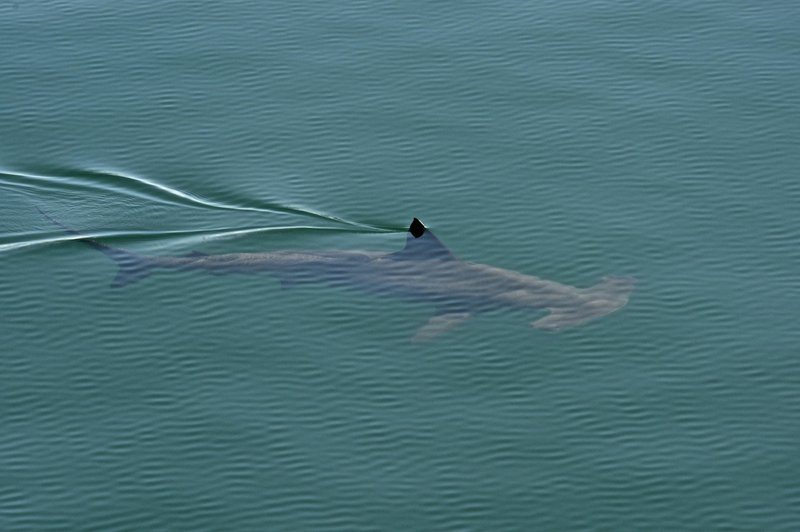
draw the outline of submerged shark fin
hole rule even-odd
[[[441,259],[451,259],[455,258],[451,251],[417,218],[414,218],[409,227],[405,248],[398,252],[392,254],[393,258],[402,260],[411,259],[423,260],[436,258]]]
[[[471,317],[470,312],[451,312],[433,316],[429,321],[418,330],[413,339],[414,342],[423,342],[428,341],[460,325]]]
[[[302,284],[302,280],[300,277],[291,275],[284,275],[279,278],[280,285],[282,289],[290,289],[298,286]]]
[[[49,215],[37,206],[37,210],[47,219],[68,233],[80,237],[75,239],[101,252],[114,261],[119,267],[118,272],[111,284],[112,287],[121,287],[139,280],[145,277],[151,273],[152,266],[146,259],[131,252],[102,243],[93,238],[85,236],[79,231],[60,222]]]
[[[111,283],[111,287],[122,287],[142,279],[150,274],[152,270],[151,266],[144,260],[133,255],[130,255],[121,261],[117,261],[119,268],[117,274]]]

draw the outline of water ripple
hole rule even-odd
[[[83,236],[107,240],[135,237],[168,238],[179,244],[194,244],[204,241],[256,234],[292,231],[319,231],[343,233],[387,233],[404,232],[406,227],[379,225],[350,220],[307,207],[285,203],[264,203],[251,205],[239,204],[208,199],[158,182],[154,180],[120,172],[85,170],[60,171],[57,175],[6,170],[0,171],[0,186],[34,191],[34,197],[43,197],[53,192],[69,190],[86,194],[102,192],[119,194],[124,196],[141,198],[151,202],[184,207],[230,211],[289,214],[335,223],[329,226],[305,225],[281,225],[273,226],[208,228],[196,230],[126,231],[87,231]],[[40,233],[18,232],[10,236],[0,236],[0,253],[32,247],[79,239],[82,236],[64,235],[42,238]]]
[[[111,192],[127,196],[143,198],[155,202],[188,207],[216,209],[230,211],[243,211],[300,215],[377,232],[389,232],[401,229],[397,227],[378,226],[345,219],[307,206],[263,202],[250,205],[235,204],[209,199],[165,185],[154,180],[130,174],[108,170],[76,169],[59,169],[58,173],[29,173],[5,169],[0,171],[0,184],[11,187],[34,188],[42,191],[53,190],[76,189],[87,192],[96,191]]]

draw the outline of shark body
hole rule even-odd
[[[415,340],[427,340],[455,327],[478,313],[501,308],[524,309],[549,309],[550,313],[534,322],[533,327],[555,331],[575,326],[614,312],[625,305],[633,288],[633,279],[626,277],[606,277],[597,285],[582,289],[518,272],[457,259],[424,224],[415,218],[409,228],[405,249],[394,252],[353,251],[340,250],[324,251],[278,251],[259,253],[239,253],[208,255],[197,252],[181,256],[143,256],[88,238],[45,215],[68,232],[81,236],[78,240],[104,253],[116,262],[120,269],[111,286],[119,287],[137,281],[158,270],[200,270],[215,274],[266,272],[278,278],[284,286],[312,281],[416,301],[432,303],[436,309],[435,315],[416,333]]]

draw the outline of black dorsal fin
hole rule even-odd
[[[399,259],[414,259],[418,260],[439,259],[450,259],[455,258],[451,252],[418,218],[414,218],[409,227],[405,248],[401,251],[394,253],[393,256]]]

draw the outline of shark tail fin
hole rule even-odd
[[[144,257],[135,254],[129,251],[111,246],[98,241],[96,239],[85,236],[79,231],[60,222],[49,215],[37,206],[37,210],[46,218],[54,224],[63,229],[66,233],[78,236],[76,240],[85,244],[103,253],[117,264],[119,269],[111,284],[112,287],[122,287],[142,279],[151,273],[153,265]]]
[[[117,264],[119,269],[111,284],[111,287],[118,288],[131,284],[148,276],[152,272],[153,264],[146,258],[126,250],[114,247],[100,242],[91,238],[80,238],[79,241],[103,253]]]

